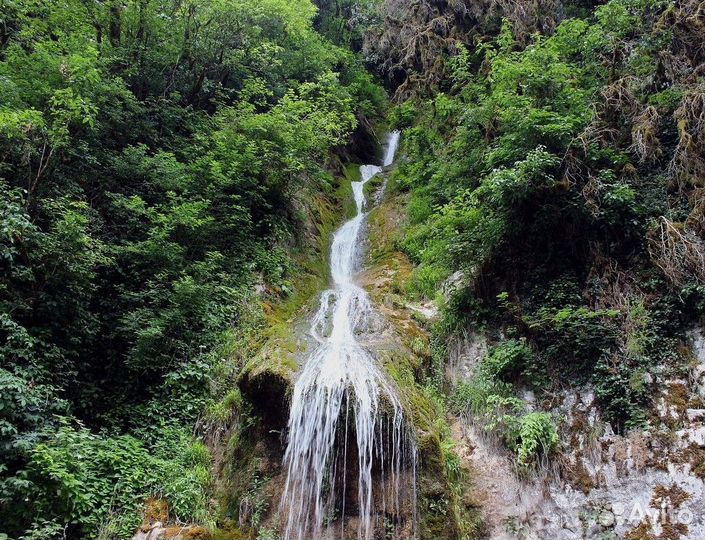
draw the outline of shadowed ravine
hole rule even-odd
[[[362,181],[351,183],[357,210],[356,216],[342,225],[334,236],[331,251],[332,288],[321,293],[319,309],[312,321],[310,332],[317,342],[295,383],[288,426],[289,439],[284,461],[288,476],[280,507],[285,520],[284,539],[343,537],[346,530],[346,517],[355,515],[357,522],[357,538],[372,539],[376,526],[394,527],[394,537],[401,536],[398,524],[402,506],[410,506],[415,522],[416,472],[416,448],[394,385],[377,361],[374,352],[365,348],[358,340],[357,335],[369,330],[373,310],[366,292],[355,283],[366,204],[364,193],[364,184],[382,170],[382,166],[364,164],[360,169]],[[392,164],[399,140],[399,132],[388,135],[383,167]],[[413,535],[415,527],[413,523],[404,533]]]

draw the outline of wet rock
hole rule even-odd
[[[606,510],[601,512],[598,518],[599,525],[603,527],[608,528],[614,526],[616,520],[614,515],[610,510]]]
[[[528,389],[520,389],[520,396],[528,405],[532,409],[536,402],[536,398],[535,394],[532,390]]]
[[[132,540],[157,540],[164,537],[165,532],[166,534],[166,529],[160,521],[150,526],[140,528],[134,536]]]
[[[585,407],[589,407],[594,404],[595,398],[594,391],[590,388],[585,388],[580,394],[580,401]]]
[[[426,302],[414,303],[408,302],[406,305],[407,308],[420,315],[427,320],[432,320],[438,317],[439,312],[438,308],[435,303],[430,301]]]
[[[144,526],[133,536],[132,540],[206,540],[212,537],[210,533],[205,528],[196,525],[188,526],[169,526],[163,525],[160,521],[150,526]]]
[[[694,354],[696,358],[700,364],[705,365],[705,332],[700,328],[695,328],[689,332],[689,337],[691,341]]]

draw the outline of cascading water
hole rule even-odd
[[[312,321],[311,332],[318,344],[306,362],[294,388],[289,421],[289,440],[284,459],[287,477],[281,504],[281,512],[285,519],[284,540],[344,536],[346,511],[350,505],[356,507],[358,539],[372,539],[376,519],[398,519],[405,504],[411,519],[408,536],[415,535],[415,504],[416,447],[395,389],[371,352],[360,343],[357,336],[368,328],[373,312],[367,293],[354,282],[361,230],[365,217],[364,184],[383,169],[376,165],[363,165],[360,169],[362,180],[351,184],[358,214],[343,225],[334,235],[331,252],[331,269],[333,288],[322,292],[319,309]],[[399,141],[399,132],[392,132],[388,138],[383,167],[392,164]],[[357,487],[346,502],[346,494],[356,479]],[[340,518],[340,529],[330,524]]]

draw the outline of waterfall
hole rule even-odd
[[[410,537],[414,535],[416,499],[416,447],[394,385],[378,363],[373,353],[359,343],[357,335],[367,329],[373,312],[367,293],[355,283],[356,264],[358,260],[361,231],[365,216],[364,184],[393,162],[400,135],[394,131],[388,137],[382,166],[364,165],[360,167],[361,181],[351,183],[358,214],[341,226],[334,235],[331,250],[331,274],[333,287],[321,294],[319,308],[312,321],[310,333],[318,343],[308,358],[294,386],[288,427],[289,437],[284,459],[287,478],[280,507],[284,522],[284,540],[342,537],[345,529],[346,509],[353,505],[356,510],[358,539],[371,540],[376,525],[389,526],[379,520],[391,520],[397,538],[397,524],[393,522],[406,510],[412,517]],[[330,524],[340,518],[340,529]],[[349,488],[354,501],[346,500]]]

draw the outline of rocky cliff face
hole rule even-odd
[[[626,434],[616,434],[611,425],[602,418],[591,386],[583,386],[564,390],[555,397],[551,412],[560,419],[561,454],[529,478],[518,474],[513,459],[482,425],[469,416],[459,419],[453,431],[461,453],[469,465],[476,490],[481,493],[482,511],[491,538],[506,540],[519,538],[592,539],[700,539],[705,533],[705,424],[705,341],[701,328],[689,333],[687,354],[690,358],[690,366],[685,378],[665,378],[656,382],[662,390],[654,397],[649,430],[633,430]],[[452,379],[457,382],[470,377],[487,347],[483,335],[475,334],[460,340],[452,355]],[[522,394],[529,407],[535,406],[535,397],[528,391]]]

